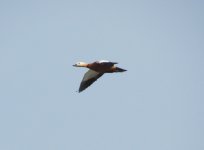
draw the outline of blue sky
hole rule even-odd
[[[0,5],[0,17],[1,21],[0,28],[0,115],[1,120],[0,127],[0,150],[54,150],[58,149],[65,150],[125,150],[204,150],[204,144],[204,93],[204,68],[204,9],[204,2],[200,0],[176,0],[168,1],[158,0],[154,1],[146,0],[142,1],[122,0],[116,1],[78,0],[74,1],[54,0],[33,0],[27,1],[1,0]],[[79,94],[77,91],[83,75],[88,69],[71,67],[73,64],[79,61],[91,62],[102,59],[119,62],[118,66],[128,70],[127,72],[105,75],[85,91]]]

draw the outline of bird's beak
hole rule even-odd
[[[77,65],[75,64],[72,66],[77,67]]]

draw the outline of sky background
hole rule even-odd
[[[0,150],[7,150],[204,150],[204,145],[204,8],[204,0],[198,0],[102,0],[11,0],[0,0],[0,113]],[[77,93],[82,78],[87,69],[83,68],[75,68],[71,66],[78,61],[91,62],[103,59],[119,62],[118,66],[128,70],[127,72],[105,75],[82,93]]]

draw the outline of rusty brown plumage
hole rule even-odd
[[[116,62],[104,61],[105,60],[101,61],[96,61],[92,63],[87,63],[81,62],[77,63],[74,65],[72,66],[79,67],[84,67],[89,68],[89,71],[86,72],[82,80],[79,88],[79,92],[83,91],[84,90],[88,87],[93,83],[105,73],[107,73],[122,72],[126,71],[126,70],[115,66]]]

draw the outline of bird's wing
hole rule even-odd
[[[100,63],[106,63],[111,61],[105,60],[101,60],[97,62]]]
[[[119,64],[117,62],[113,62],[106,60],[102,60],[95,62],[98,63],[98,64],[110,67],[114,65],[115,64]]]
[[[99,73],[97,72],[92,70],[88,70],[85,74],[82,80],[79,88],[79,92],[80,92],[84,90],[97,80],[99,78],[103,75],[103,73]]]

